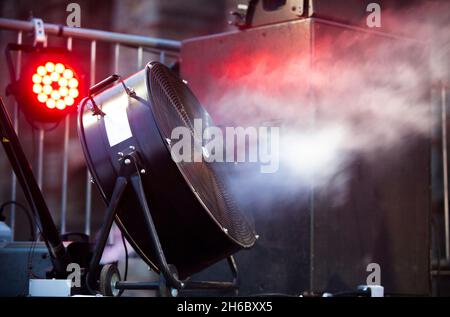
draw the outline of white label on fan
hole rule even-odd
[[[124,141],[132,137],[132,134],[127,115],[128,99],[128,95],[122,93],[121,95],[113,99],[106,101],[102,106],[102,111],[105,113],[104,120],[106,131],[109,143],[111,147]]]

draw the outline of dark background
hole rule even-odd
[[[81,27],[180,40],[235,30],[227,24],[228,12],[238,1],[226,0],[189,0],[155,1],[133,0],[122,0],[77,1],[81,7]],[[388,194],[393,192],[386,184],[391,184],[395,188],[405,188],[412,183],[421,193],[426,192],[420,200],[421,206],[428,204],[426,210],[432,217],[425,216],[417,219],[432,220],[435,225],[432,232],[427,224],[414,222],[407,223],[415,226],[408,229],[412,236],[421,229],[419,238],[427,239],[421,246],[421,255],[428,242],[434,241],[433,258],[443,252],[442,171],[440,126],[436,125],[432,131],[431,142],[427,143],[431,154],[421,152],[417,157],[417,149],[409,153],[399,153],[388,167],[361,163],[354,166],[356,177],[352,186],[370,199],[350,202],[350,209],[359,204],[375,207],[379,203],[379,197],[370,196],[374,186]],[[246,291],[300,291],[311,285],[309,267],[310,217],[298,217],[297,207],[293,206],[283,218],[268,217],[258,221],[267,234],[265,242],[270,241],[274,249],[258,249],[238,256],[243,262],[245,272],[252,284]],[[433,61],[450,60],[450,47],[447,32],[419,34],[408,26],[411,21],[438,21],[444,31],[449,25],[449,10],[439,6],[446,1],[414,1],[420,8],[405,16],[400,24],[393,26],[387,25],[384,31],[418,36],[432,44],[430,80],[449,79],[449,67],[433,69]],[[84,231],[85,164],[76,132],[75,119],[73,115],[71,126],[67,231]],[[61,173],[61,154],[63,129],[62,125],[45,136],[44,185],[43,191],[56,222],[59,224]],[[31,16],[38,17],[49,23],[64,24],[67,16],[66,7],[71,1],[54,1],[5,0],[0,2],[0,17],[25,20]],[[333,272],[332,263],[344,264],[345,260],[339,262],[327,252],[327,248],[331,249],[336,237],[331,234],[335,229],[329,227],[336,223],[357,227],[362,236],[371,223],[362,223],[358,215],[348,214],[344,217],[338,217],[327,209],[326,198],[318,206],[324,216],[317,221],[324,248],[320,250],[323,271],[318,273],[320,279]],[[345,5],[336,5],[336,1],[314,1],[315,14],[324,19],[355,24],[359,24],[361,11],[360,1],[351,1]],[[96,82],[110,74],[113,69],[113,46],[108,44],[97,43]],[[36,136],[21,117],[20,126],[20,137],[30,161],[36,163]],[[10,199],[11,170],[5,156],[0,154],[0,203]],[[136,71],[136,51],[130,48],[122,48],[119,68],[121,75],[129,75]],[[416,168],[420,170],[418,178],[404,178],[401,184],[395,182],[402,174],[403,156],[416,155],[416,163],[408,166],[407,175]],[[102,218],[104,206],[94,188],[92,230],[96,231]],[[89,42],[74,40],[74,50],[87,59],[81,61],[84,69],[89,69]],[[25,240],[28,235],[25,216],[17,212],[16,240]],[[396,218],[389,213],[377,219],[377,228],[389,230],[390,224],[403,222],[403,217]],[[4,50],[5,45],[16,40],[15,32],[0,31],[0,53]],[[0,58],[0,92],[3,96],[8,76],[4,60]],[[409,1],[383,1],[392,10],[407,10],[413,2]],[[439,96],[435,96],[430,104],[435,105],[431,109],[439,121]],[[406,190],[401,201],[410,208],[418,207],[407,197],[412,193]],[[412,263],[420,262],[421,269],[428,264],[428,258],[408,259]],[[385,251],[384,245],[390,244],[381,238],[376,250]],[[437,9],[427,11],[420,6],[427,4],[438,5]],[[338,279],[332,283],[347,288],[354,287]],[[51,38],[50,45],[65,45],[63,40]],[[307,201],[310,193],[299,193],[298,201]],[[273,200],[270,206],[275,210],[282,197]],[[145,52],[144,63],[157,56]],[[202,96],[202,90],[193,84],[194,92]],[[345,254],[345,245],[341,245],[337,254]],[[8,108],[12,109],[13,99],[7,98]],[[193,59],[203,58],[201,50]],[[249,51],[257,46],[250,42]],[[296,244],[295,239],[302,240],[304,244]],[[28,42],[32,39],[25,36],[23,41]],[[364,247],[374,247],[371,241]],[[277,257],[280,261],[272,261],[272,257]],[[19,200],[23,201],[19,190]],[[382,231],[373,235],[383,235]],[[320,288],[328,286],[321,283]],[[265,194],[271,194],[268,188]],[[369,208],[367,212],[374,212]]]

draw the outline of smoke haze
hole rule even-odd
[[[428,138],[433,123],[430,113],[430,93],[432,80],[440,79],[448,68],[445,60],[437,57],[449,44],[448,13],[435,11],[434,23],[420,21],[401,26],[412,31],[419,40],[414,40],[392,36],[387,37],[361,32],[343,31],[338,35],[325,33],[317,39],[312,53],[294,54],[287,59],[279,60],[276,49],[249,54],[243,58],[231,55],[219,71],[222,75],[221,85],[227,87],[218,99],[215,94],[214,107],[219,110],[215,114],[225,124],[254,126],[263,125],[281,126],[280,143],[280,170],[271,181],[271,187],[284,195],[296,194],[313,186],[317,188],[326,187],[334,193],[338,201],[346,198],[346,181],[353,175],[346,169],[355,159],[363,157],[372,161],[413,145],[420,138]],[[261,183],[261,176],[240,174],[233,181],[242,200],[248,200]],[[404,21],[398,21],[395,12],[383,12],[382,22],[393,28]],[[258,197],[258,204],[264,204],[264,198]]]

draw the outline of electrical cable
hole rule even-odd
[[[31,278],[39,278],[41,279],[46,277],[40,277],[38,276],[32,271],[33,267],[33,257],[34,253],[37,243],[37,236],[31,243],[31,245],[28,251],[27,258],[27,263],[26,270],[27,278],[25,279],[25,283],[19,297],[25,297],[27,296],[26,292],[30,277]]]
[[[123,233],[121,231],[121,237],[124,249],[125,255],[125,269],[123,282],[127,280],[128,270],[128,264],[129,260],[128,249],[127,247],[125,238]],[[120,289],[119,296],[120,296],[123,294],[124,290],[123,288],[121,291]]]
[[[125,254],[125,264],[124,281],[128,280],[127,279],[128,269],[129,256],[128,253],[128,249],[126,243],[125,237],[124,236],[122,232],[122,240],[124,248]]]

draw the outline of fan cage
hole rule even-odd
[[[253,246],[255,240],[255,232],[252,221],[246,217],[238,207],[226,188],[225,175],[218,170],[217,162],[208,162],[203,160],[202,162],[177,162],[178,167],[192,189],[211,215],[227,232],[229,236],[245,247]],[[172,130],[176,127],[187,127],[195,140],[194,119],[202,119],[203,127],[215,126],[209,114],[201,106],[186,84],[176,76],[165,66],[156,62],[148,64],[148,91],[157,125],[164,139],[171,139]],[[197,146],[195,141],[191,146]]]

